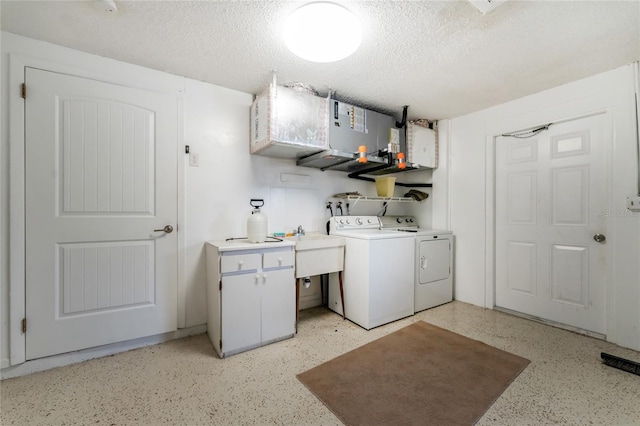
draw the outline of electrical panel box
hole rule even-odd
[[[357,153],[359,146],[364,145],[370,153],[387,149],[390,139],[391,129],[396,129],[394,117],[363,108],[355,106],[336,100],[330,100],[330,119],[329,142],[331,149],[347,153]]]

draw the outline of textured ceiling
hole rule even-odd
[[[308,1],[116,1],[118,13],[104,12],[96,1],[20,1],[2,0],[0,4],[2,30],[254,94],[261,92],[271,79],[271,70],[277,70],[278,83],[299,82],[310,84],[323,95],[329,90],[336,91],[337,97],[400,114],[403,105],[409,105],[409,118],[441,119],[455,117],[618,67],[640,59],[640,1],[508,1],[484,16],[467,1],[339,1],[361,18],[364,31],[363,43],[354,55],[336,63],[318,64],[299,59],[287,50],[281,38],[283,20],[287,13]],[[327,22],[327,31],[341,31]]]

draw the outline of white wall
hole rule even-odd
[[[269,232],[283,231],[302,225],[306,232],[325,232],[328,215],[324,205],[333,193],[358,190],[365,195],[375,195],[375,184],[347,178],[344,172],[321,171],[313,168],[296,167],[294,160],[279,159],[249,154],[249,112],[252,96],[187,79],[185,95],[185,144],[189,144],[191,152],[200,154],[200,167],[186,167],[186,276],[186,326],[201,324],[206,321],[204,241],[246,236],[246,220],[251,211],[250,198],[264,198],[265,206],[262,210],[269,217]],[[350,209],[352,214],[376,214],[382,203],[360,201]],[[304,175],[308,184],[282,183],[282,173]],[[430,203],[410,204],[429,222]],[[401,204],[390,205],[388,214],[404,214],[407,207]],[[429,174],[418,173],[411,178],[430,178]],[[396,195],[401,195],[409,189],[396,187]],[[307,293],[303,289],[302,298]],[[187,165],[187,154],[184,159]]]
[[[8,192],[9,170],[9,104],[8,88],[9,80],[9,53],[16,53],[46,68],[50,64],[67,72],[111,82],[173,94],[181,99],[182,115],[178,118],[183,131],[181,144],[190,146],[191,151],[200,155],[200,167],[189,167],[187,154],[178,159],[182,171],[180,176],[179,227],[182,240],[179,291],[179,327],[186,327],[204,324],[206,320],[204,241],[246,236],[246,220],[251,210],[249,203],[250,198],[264,198],[270,233],[302,225],[307,232],[324,232],[326,222],[325,203],[333,193],[358,190],[365,195],[375,195],[375,184],[347,178],[345,173],[298,167],[293,160],[277,159],[249,154],[249,111],[252,95],[84,53],[2,32],[2,105],[2,131],[0,189],[0,223],[2,234],[0,244],[0,299],[0,353],[3,368],[7,366],[9,357],[8,330],[20,324],[9,324],[9,241],[8,224],[9,202]],[[419,204],[396,204],[389,207],[388,214],[406,214],[409,209],[424,223],[430,223],[430,201]],[[380,202],[360,202],[351,208],[351,214],[374,214],[382,207]],[[284,183],[280,180],[282,172],[309,176],[306,184]],[[418,182],[430,182],[431,172],[412,172],[410,180]],[[312,288],[302,291],[302,298],[319,294],[316,279]],[[402,195],[408,188],[396,187],[396,195]]]
[[[626,66],[618,69],[468,115],[441,122],[440,127],[448,130],[448,134],[440,140],[449,148],[449,205],[438,204],[434,206],[434,220],[441,221],[450,210],[450,225],[456,236],[455,271],[455,298],[469,303],[492,308],[492,266],[487,267],[487,242],[494,237],[486,233],[492,229],[486,212],[492,208],[486,200],[492,171],[487,169],[487,147],[486,136],[493,136],[490,129],[495,128],[497,123],[516,122],[520,117],[532,112],[552,108],[561,112],[565,106],[589,97],[603,99],[602,108],[612,108],[614,120],[614,146],[610,147],[612,180],[609,184],[611,196],[608,243],[612,245],[607,299],[608,340],[630,348],[640,349],[640,276],[639,272],[640,246],[640,215],[626,210],[625,198],[637,192],[637,159],[633,100],[634,85],[632,66]]]

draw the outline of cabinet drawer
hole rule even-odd
[[[253,253],[251,254],[227,255],[221,256],[221,273],[235,272],[256,270],[260,268],[261,260],[261,253]]]
[[[295,261],[294,250],[286,251],[268,252],[264,253],[263,262],[263,268],[276,268],[280,267],[293,266]]]

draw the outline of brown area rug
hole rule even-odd
[[[471,425],[475,423],[528,364],[528,360],[477,341],[426,323],[419,321],[311,369],[296,376],[312,392],[346,425]]]

